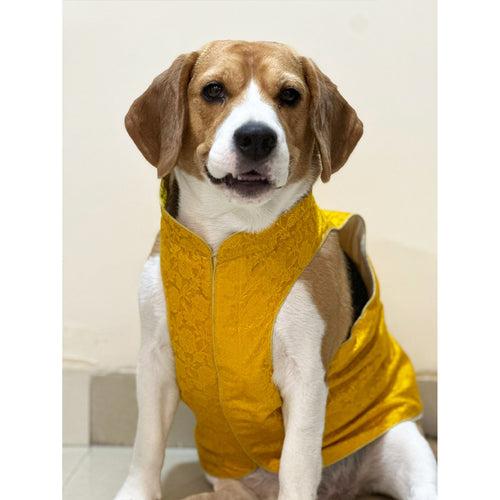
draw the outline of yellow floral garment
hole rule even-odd
[[[328,395],[322,451],[324,466],[340,460],[377,438],[399,422],[416,418],[423,412],[412,364],[386,328],[377,279],[364,253],[364,223],[359,216],[319,209],[311,193],[285,213],[270,227],[259,233],[237,233],[225,239],[215,256],[204,241],[179,223],[165,210],[166,194],[162,187],[162,211],[160,239],[161,270],[168,311],[168,327],[176,363],[176,374],[182,400],[193,410],[197,422],[195,434],[200,461],[205,471],[214,476],[238,478],[260,467],[273,472],[278,472],[284,433],[280,394],[272,380],[272,335],[275,318],[290,289],[317,252],[330,231],[339,231],[339,240],[344,250],[356,263],[371,295],[360,316],[352,327],[350,336],[339,348],[327,371]]]

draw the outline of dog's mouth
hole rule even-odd
[[[245,197],[255,197],[267,191],[273,187],[273,184],[266,175],[261,174],[255,170],[251,170],[237,175],[236,177],[231,174],[228,174],[221,178],[217,178],[211,175],[207,167],[204,168],[209,179],[213,184],[224,185],[231,190]]]

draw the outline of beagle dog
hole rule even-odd
[[[179,56],[132,105],[125,119],[127,131],[145,158],[154,165],[168,192],[164,209],[183,228],[204,241],[215,254],[228,237],[241,233],[259,234],[272,226],[281,216],[310,194],[314,183],[320,176],[324,183],[344,165],[362,134],[362,122],[328,77],[308,58],[302,57],[284,44],[265,42],[215,41],[192,53]],[[285,435],[279,455],[279,471],[275,473],[260,467],[237,479],[205,474],[215,490],[191,498],[310,500],[318,498],[346,500],[368,494],[383,494],[399,500],[432,500],[436,498],[436,463],[432,451],[412,419],[398,423],[369,443],[333,464],[323,466],[321,447],[328,393],[324,371],[342,344],[367,301],[369,287],[358,266],[344,252],[336,232],[332,231],[289,291],[277,315],[272,334],[272,377],[282,400]],[[169,333],[167,306],[162,280],[160,245],[158,237],[142,272],[139,293],[142,339],[137,370],[138,424],[131,467],[127,478],[114,500],[157,500],[161,499],[160,473],[163,465],[167,437],[180,397],[175,355]]]

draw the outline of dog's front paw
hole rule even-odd
[[[129,475],[121,488],[113,500],[161,500],[161,489],[159,484],[153,484],[153,481],[140,476]]]

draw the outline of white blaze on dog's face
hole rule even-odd
[[[194,65],[188,89],[189,122],[186,134],[197,145],[195,162],[207,181],[222,194],[237,203],[264,203],[286,185],[306,176],[310,179],[311,184],[319,172],[319,165],[299,172],[300,166],[310,163],[314,140],[309,117],[310,92],[306,83],[300,58],[286,46],[270,43],[216,42],[204,47]],[[187,164],[181,160],[180,166]]]
[[[211,182],[224,188],[225,192],[234,199],[257,200],[271,196],[273,188],[280,188],[286,185],[289,174],[289,162],[290,158],[285,131],[273,106],[265,100],[258,84],[253,78],[244,91],[243,98],[232,110],[216,130],[215,137],[209,152],[206,164],[206,172]],[[213,88],[214,84],[209,84],[208,89]]]
[[[127,130],[147,160],[157,167],[159,177],[165,176],[175,167],[181,169],[187,178],[196,178],[224,197],[239,204],[261,204],[284,192],[283,187],[299,183],[310,187],[319,175],[325,181],[344,164],[362,134],[362,125],[355,113],[339,93],[335,85],[308,59],[299,56],[285,45],[268,42],[219,41],[208,44],[199,51],[178,57],[169,69],[157,77],[145,93],[135,101],[126,117]]]

